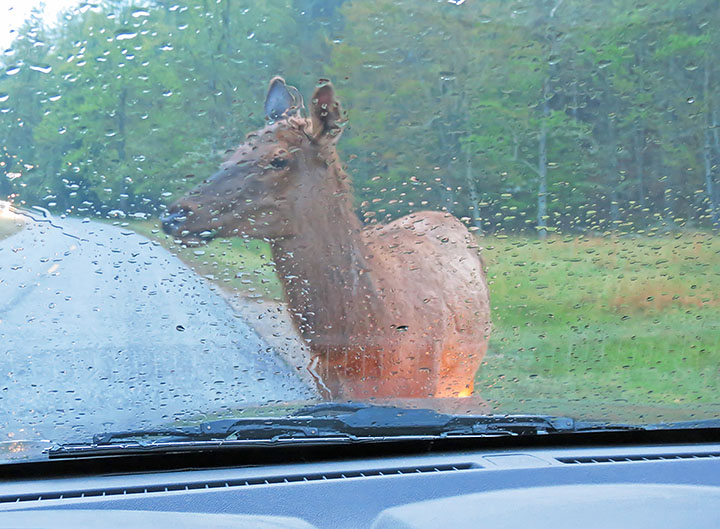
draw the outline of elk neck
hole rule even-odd
[[[354,338],[361,340],[372,331],[381,315],[382,308],[375,285],[376,279],[370,266],[368,250],[362,236],[362,223],[354,210],[350,178],[335,161],[325,166],[306,164],[302,178],[307,184],[293,202],[293,236],[275,239],[271,243],[273,258],[297,327],[307,340],[317,346],[342,347]]]

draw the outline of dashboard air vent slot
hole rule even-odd
[[[648,461],[685,460],[715,458],[720,458],[720,453],[714,452],[709,453],[690,453],[646,454],[619,455],[609,456],[594,456],[572,457],[561,457],[555,458],[561,462],[567,464],[607,463],[627,462]]]
[[[71,499],[154,493],[249,486],[281,484],[327,480],[352,479],[380,476],[388,476],[459,471],[472,469],[483,468],[474,463],[459,463],[456,464],[382,468],[303,474],[266,476],[243,479],[202,481],[198,482],[172,483],[145,486],[59,491],[44,493],[36,493],[0,496],[0,504],[65,499]]]

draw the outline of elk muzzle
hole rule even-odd
[[[161,221],[163,230],[166,234],[174,236],[178,235],[181,231],[183,225],[187,219],[188,211],[180,209],[161,217]]]

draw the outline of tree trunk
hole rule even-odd
[[[477,185],[477,179],[475,178],[472,163],[472,149],[469,141],[466,146],[466,167],[465,178],[471,201],[470,216],[472,225],[480,232],[482,231],[482,222],[480,217],[479,196]]]
[[[204,50],[207,55],[209,62],[209,66],[207,72],[208,76],[207,80],[211,94],[212,100],[212,108],[210,112],[211,124],[212,130],[218,130],[219,126],[221,122],[219,117],[221,113],[220,103],[218,99],[218,68],[216,62],[216,55],[220,52],[219,43],[214,42],[215,38],[212,24],[208,24],[206,29],[207,33],[207,48]],[[218,143],[219,136],[214,134],[211,142],[212,148],[215,150],[221,147]],[[207,0],[204,0],[203,5],[203,13],[211,13],[211,8]],[[214,19],[218,11],[214,7],[212,13]]]
[[[717,117],[716,110],[713,105],[710,111],[711,117],[711,129],[715,151],[715,155],[714,159],[717,160],[720,156],[720,135],[718,132],[718,122]]]
[[[711,137],[711,133],[708,127],[705,131],[704,135],[705,139],[703,147],[703,155],[705,170],[705,187],[707,199],[707,211],[709,212],[713,229],[718,229],[718,222],[720,218],[720,214],[715,199],[715,185],[712,164]]]
[[[117,111],[116,115],[117,119],[118,136],[117,151],[122,172],[126,170],[125,164],[126,158],[126,143],[125,128],[127,89],[124,86],[120,91]],[[126,176],[122,174],[121,179],[121,186],[122,192],[118,204],[118,208],[123,211],[127,212],[128,208],[128,184]]]
[[[579,120],[578,119],[579,96],[578,85],[578,81],[576,77],[572,84],[572,106],[571,113],[575,121]]]
[[[718,130],[718,124],[715,106],[711,106],[711,132],[715,149],[714,152],[714,156],[712,157],[713,167],[717,168],[717,165],[720,161],[720,140]],[[714,196],[714,201],[717,208],[720,201],[720,187],[717,183],[717,175],[715,175]],[[715,223],[716,229],[720,229],[720,225],[717,224],[720,220]]]
[[[712,228],[716,230],[720,227],[719,223],[720,219],[720,213],[716,199],[715,182],[715,177],[713,169],[712,141],[713,119],[711,109],[710,76],[710,67],[709,62],[706,58],[705,64],[704,87],[704,94],[707,120],[704,133],[703,156],[705,172],[705,184],[707,199],[707,209],[710,215]]]
[[[645,180],[644,175],[645,171],[644,164],[644,157],[645,139],[644,130],[640,129],[634,136],[634,149],[636,172],[637,191],[638,201],[641,206],[644,206],[646,202]]]
[[[613,152],[611,163],[611,175],[608,180],[610,205],[610,229],[615,230],[620,222],[619,199],[618,186],[619,184],[617,176],[618,172],[618,164],[617,159]]]
[[[118,158],[122,163],[126,158],[126,147],[125,126],[127,90],[124,86],[120,91],[116,116],[117,116],[118,140],[117,146]]]
[[[608,154],[610,170],[607,183],[608,189],[608,194],[610,201],[609,207],[610,223],[610,229],[615,230],[620,222],[619,199],[619,195],[618,188],[620,183],[618,178],[619,168],[617,150],[617,133],[612,118],[608,117],[607,123],[608,131]]]
[[[537,208],[537,218],[538,234],[541,239],[547,238],[547,133],[547,119],[550,112],[548,99],[549,91],[549,79],[545,79],[543,90],[542,115],[538,139],[538,169],[537,167],[538,179]]]

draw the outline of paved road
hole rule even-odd
[[[37,220],[15,235],[0,241],[0,441],[15,438],[77,439],[97,431],[144,427],[249,403],[313,398],[313,393],[235,313],[213,288],[162,247],[128,230],[109,225],[75,219]]]

